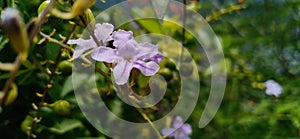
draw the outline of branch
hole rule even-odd
[[[46,39],[50,40],[49,41],[54,43],[57,44],[63,48],[64,48],[72,52],[74,52],[74,49],[63,43],[55,39],[50,37],[50,36],[45,34],[42,32],[40,32],[40,35]]]
[[[44,89],[43,93],[41,94],[38,93],[41,98],[41,100],[39,104],[35,109],[37,112],[34,119],[40,119],[40,114],[41,108],[43,105],[47,94],[49,90],[52,86],[53,84],[52,80],[55,74],[55,72],[62,56],[61,54],[62,52],[60,49],[60,51],[57,57],[56,58],[54,66],[51,71],[50,74],[50,78],[48,79],[46,87]],[[36,124],[41,120],[34,120],[32,124],[31,125],[30,130],[28,136],[28,138],[31,138],[36,136],[37,135],[33,134]],[[62,44],[64,44],[64,46],[69,39],[71,35],[75,30],[77,26],[77,24],[74,24],[73,28],[71,30],[68,35],[64,40]],[[60,48],[62,49],[63,47]]]
[[[3,92],[4,93],[3,98],[0,98],[0,105],[1,107],[4,103],[7,97],[10,87],[13,82],[18,71],[22,62],[21,60],[21,56],[19,55],[16,59],[14,63],[14,65],[15,65],[13,70],[11,71],[9,79],[7,80],[4,87]]]

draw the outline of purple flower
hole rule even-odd
[[[74,53],[73,58],[75,59],[79,57],[85,52],[88,50],[95,48],[97,48],[97,45],[95,41],[91,38],[87,39],[87,40],[80,38],[75,40],[70,40],[66,43],[71,44],[77,44],[77,46]],[[105,45],[108,41],[112,40],[111,35],[113,31],[114,27],[112,24],[107,23],[99,24],[99,23],[95,25],[95,28],[94,33],[97,39]]]
[[[163,56],[158,50],[158,46],[148,43],[139,44],[134,40],[133,33],[130,31],[119,30],[112,33],[112,39],[114,40],[113,44],[117,49],[113,49],[108,47],[99,47],[95,49],[91,56],[95,60],[109,63],[113,63],[117,64],[113,68],[113,73],[115,81],[118,85],[122,85],[127,83],[132,69],[135,68],[139,69],[144,76],[151,76],[155,74],[159,70],[159,66],[157,63],[163,60]]]
[[[265,82],[264,85],[266,88],[266,94],[271,95],[275,95],[273,96],[279,97],[279,96],[282,92],[283,89],[282,89],[281,85],[273,80],[269,80]]]
[[[164,128],[162,131],[162,133],[164,136],[173,137],[176,139],[191,139],[187,136],[192,133],[192,129],[190,125],[188,124],[184,124],[181,117],[177,116],[176,116],[173,122],[173,128]]]

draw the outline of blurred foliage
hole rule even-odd
[[[201,91],[197,106],[187,122],[193,126],[193,132],[190,138],[206,138],[210,139],[227,138],[237,139],[242,138],[264,138],[269,139],[300,138],[300,83],[300,1],[294,0],[201,0],[194,9],[204,17],[209,17],[225,9],[229,9],[234,5],[242,4],[246,8],[224,14],[209,23],[222,42],[227,64],[227,71],[228,75],[226,92],[221,106],[215,117],[208,126],[202,129],[198,129],[198,121],[201,115],[210,91],[210,77],[205,71],[209,69],[205,55],[200,55],[193,50],[199,45],[193,36],[186,34],[186,45],[194,59],[203,63],[200,68],[201,86]],[[4,107],[0,115],[0,134],[2,139],[18,139],[27,138],[27,134],[36,112],[31,105],[40,103],[40,98],[35,94],[43,92],[50,77],[48,70],[54,67],[54,61],[62,50],[62,57],[58,66],[57,74],[52,78],[53,85],[50,89],[41,112],[42,121],[36,125],[35,133],[39,139],[103,139],[107,138],[90,124],[85,118],[79,108],[73,92],[72,80],[70,75],[71,67],[67,60],[71,58],[72,53],[61,49],[56,43],[46,41],[32,45],[30,49],[28,61],[23,63],[16,77],[15,82],[18,94],[17,98],[9,105]],[[150,109],[145,111],[153,119],[159,118],[169,112],[176,105],[180,82],[177,76],[178,71],[172,62],[167,59],[160,64],[161,68],[159,74],[163,75],[168,82],[168,88],[164,98],[159,104],[160,110],[156,111]],[[136,117],[135,120],[140,122],[144,120],[134,109],[127,107],[120,102],[103,77],[99,75],[97,79],[100,93],[112,111],[125,119],[131,120],[131,117]],[[136,34],[142,34],[146,32],[157,33],[165,32],[180,42],[182,35],[181,28],[174,24],[165,22],[163,28],[159,27],[159,21],[147,20],[136,20],[137,25],[132,29],[130,24],[124,25],[119,28],[131,30]],[[61,41],[61,36],[67,36],[73,25],[68,21],[49,16],[47,23],[42,26],[41,31],[48,34],[56,30],[53,38]],[[20,10],[27,24],[32,18],[38,16],[37,10],[42,0],[6,0],[9,6],[16,7]],[[0,62],[13,62],[16,54],[10,46],[7,38],[0,29]],[[279,97],[269,96],[265,94],[262,83],[270,79],[276,80],[283,86],[283,94]],[[146,91],[150,90],[144,81],[149,79],[143,76],[137,76],[137,87],[142,95],[146,95]],[[104,4],[98,1],[92,10],[95,16],[99,11],[118,1],[109,0]],[[107,17],[107,21],[113,24],[122,18],[122,13],[115,12]],[[3,88],[5,82],[9,76],[9,72],[0,70],[0,88]],[[78,38],[85,27],[78,26],[74,32],[72,38]],[[58,0],[62,9],[67,10],[72,8],[65,0]],[[87,77],[83,73],[76,81],[73,86],[81,85]],[[4,8],[4,1],[0,1],[0,7]],[[74,18],[72,22],[77,22],[80,18]],[[138,9],[145,13],[148,9]],[[195,3],[188,2],[190,7]],[[105,66],[98,64],[105,70]],[[39,40],[43,39],[39,35]]]

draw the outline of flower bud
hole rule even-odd
[[[38,8],[38,11],[37,12],[39,17],[48,5],[50,2],[50,0],[45,0],[47,1],[42,2]],[[49,15],[50,14],[46,15],[49,16]]]
[[[96,0],[78,0],[73,4],[72,9],[72,11],[70,12],[64,13],[66,12],[61,12],[61,11],[55,8],[51,9],[50,14],[51,12],[51,15],[55,16],[62,19],[70,19],[74,18],[74,17],[79,15],[84,14],[84,12],[95,4]]]
[[[26,133],[29,133],[30,128],[33,122],[33,118],[30,116],[26,116],[26,118],[22,121],[21,126],[21,130]]]
[[[15,101],[18,95],[18,90],[17,85],[13,83],[10,90],[9,91],[4,101],[4,105],[7,105],[5,106],[9,105]],[[2,98],[0,99],[3,99],[4,95],[4,93],[0,91],[0,95]]]
[[[93,14],[91,10],[89,9],[87,9],[83,14],[84,21],[86,22],[86,25],[90,26],[93,31],[95,28],[95,19]],[[84,24],[83,25],[84,27]]]
[[[83,13],[89,8],[93,6],[95,4],[96,0],[77,0],[73,5],[72,7],[72,11],[74,15],[74,16],[79,15]]]
[[[1,15],[2,22],[1,24],[3,29],[5,33],[9,39],[12,46],[15,51],[21,55],[22,62],[23,61],[27,60],[29,44],[28,39],[28,35],[27,35],[25,23],[24,23],[22,18],[20,15],[19,11],[13,8],[8,8],[4,9]]]
[[[60,72],[61,70],[62,74],[66,75],[70,75],[72,72],[72,64],[73,66],[72,62],[66,61],[68,60],[64,60],[62,61],[58,64],[58,68]]]
[[[64,100],[59,100],[55,102],[54,103],[49,105],[53,110],[55,114],[62,115],[60,116],[65,116],[70,114],[70,105],[68,101]]]

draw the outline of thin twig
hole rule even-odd
[[[39,119],[40,115],[40,111],[42,106],[43,106],[46,96],[49,90],[52,86],[53,84],[52,80],[55,74],[55,72],[62,56],[61,53],[62,55],[62,50],[63,46],[62,48],[61,46],[60,51],[56,58],[55,63],[50,73],[50,77],[47,82],[47,84],[41,96],[42,96],[41,101],[40,101],[38,106],[36,110],[36,113],[35,118]],[[30,137],[34,136],[33,132],[37,123],[36,121],[33,121],[32,126],[31,124],[29,135],[28,133],[28,138],[32,138]],[[75,30],[77,26],[77,24],[74,24],[73,28],[71,30],[63,42],[64,45],[69,39],[71,35]]]
[[[51,1],[42,14],[38,22],[38,23],[33,30],[32,34],[30,34],[29,41],[29,45],[31,45],[35,36],[36,36],[39,31],[40,28],[46,18],[46,16],[51,7],[54,5],[55,0],[51,0]],[[5,86],[3,90],[4,94],[4,96],[2,100],[0,102],[1,107],[4,100],[5,102],[6,95],[16,75],[18,70],[19,70],[21,63],[19,55],[16,59],[16,65],[15,69],[11,72],[10,77],[7,81]]]
[[[139,104],[137,103],[141,103],[134,100],[128,96],[130,96],[130,94],[133,94],[138,95],[134,92],[133,91],[128,84],[124,85],[121,86],[114,83],[114,86],[120,91],[118,92],[126,93],[126,99],[130,101],[131,104],[135,106],[139,106]],[[143,118],[148,122],[155,132],[158,138],[160,139],[164,139],[153,123],[147,115],[143,110],[144,109],[138,108],[140,107],[135,107],[136,109]],[[127,91],[123,91],[123,90],[127,90]],[[130,92],[127,92],[128,90]]]
[[[0,98],[0,106],[2,106],[3,105],[5,100],[6,100],[10,87],[13,82],[15,78],[15,76],[17,73],[22,62],[21,61],[21,56],[19,55],[16,59],[14,63],[15,66],[13,70],[11,71],[9,79],[7,80],[3,90],[4,96],[3,94],[3,98]]]
[[[29,40],[29,44],[32,44],[33,41],[35,36],[39,33],[41,27],[45,20],[48,13],[54,4],[55,2],[55,0],[51,0],[50,2],[42,13],[38,21],[38,23],[35,27],[32,32],[32,34],[30,34]]]
[[[72,52],[74,52],[74,49],[63,43],[55,39],[50,37],[50,36],[45,34],[42,32],[40,32],[40,35],[44,37],[44,38],[49,40],[49,41],[59,45],[60,46]]]
[[[183,25],[182,30],[182,37],[181,42],[182,46],[181,50],[180,59],[179,67],[181,67],[182,64],[184,51],[185,43],[186,37],[185,39],[186,29],[185,30],[186,22],[186,0],[183,0],[183,17],[182,21],[183,19],[182,24],[183,24],[182,27]]]
[[[96,44],[98,45],[96,46],[103,46],[103,42],[98,40],[94,33],[94,31],[93,31],[85,20],[83,16],[82,15],[78,16],[80,17],[80,19],[84,25],[87,29],[87,30]]]
[[[164,139],[161,135],[160,133],[150,119],[147,115],[148,114],[144,113],[144,111],[140,108],[136,108],[137,110],[141,115],[150,125],[154,130],[156,134],[159,139]]]

